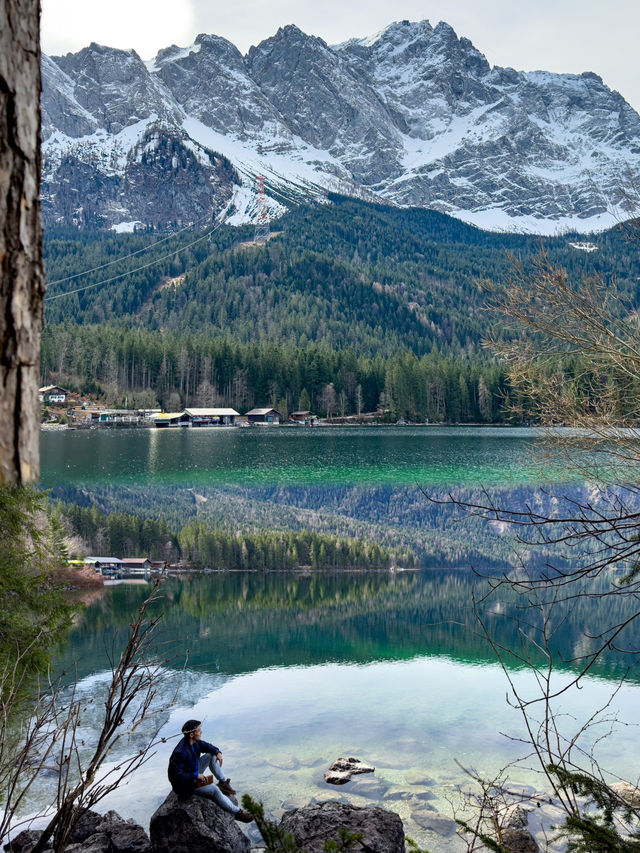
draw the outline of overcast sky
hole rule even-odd
[[[459,35],[468,37],[493,65],[511,66],[519,70],[544,70],[575,73],[594,70],[610,88],[618,90],[636,110],[640,111],[640,65],[638,42],[640,35],[640,0],[459,0],[341,0],[150,0],[42,0],[42,39],[44,52],[53,55],[79,50],[93,41],[111,46],[136,49],[144,60],[153,57],[159,48],[174,44],[189,46],[199,32],[212,33],[229,39],[244,53],[252,45],[274,34],[278,27],[293,23],[310,35],[318,35],[330,44],[373,34],[395,20],[429,20],[434,27],[440,19],[449,23]]]

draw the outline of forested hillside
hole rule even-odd
[[[251,231],[223,226],[206,233],[183,232],[166,238],[151,233],[130,235],[49,232],[45,243],[48,280],[47,325],[43,336],[42,379],[103,395],[108,402],[179,408],[184,405],[231,405],[242,411],[257,405],[275,405],[286,411],[309,406],[319,413],[345,414],[378,409],[392,419],[492,422],[503,418],[504,400],[510,394],[502,370],[481,345],[494,323],[480,281],[507,283],[515,256],[527,266],[543,248],[540,237],[486,233],[434,211],[390,208],[332,196],[326,205],[296,208],[282,219],[267,245],[251,246]],[[574,234],[544,240],[544,249],[577,280],[592,273],[615,279],[634,307],[638,302],[640,263],[622,228],[589,239],[596,250],[588,252],[573,247],[585,239]]]
[[[51,515],[72,545],[71,556],[103,552],[121,558],[134,554],[145,554],[154,559],[171,561],[182,560],[193,568],[285,570],[306,566],[313,569],[388,568],[392,562],[399,562],[404,566],[412,566],[415,558],[412,552],[398,548],[393,554],[376,543],[352,538],[347,539],[308,530],[292,531],[230,532],[195,519],[172,532],[165,520],[119,512],[101,513],[94,504],[91,508],[59,503],[52,507]]]

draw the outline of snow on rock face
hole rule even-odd
[[[267,127],[269,132],[264,134],[265,145],[292,147],[292,135],[272,105],[249,75],[244,59],[236,47],[226,40],[217,36],[199,35],[196,40],[197,51],[192,50],[185,54],[163,57],[159,54],[155,61],[156,74],[187,115],[197,119],[214,130],[244,140],[258,137]]]
[[[52,59],[73,83],[73,96],[78,103],[98,120],[100,126],[110,133],[119,133],[124,127],[148,117],[152,113],[170,118],[176,115],[174,105],[168,105],[155,85],[145,65],[134,50],[127,51],[92,44],[78,53]]]
[[[88,193],[93,202],[81,205],[85,222],[89,208],[107,226],[135,219],[160,225],[197,220],[196,209],[224,207],[238,178],[230,162],[245,179],[245,192],[251,192],[253,176],[263,173],[282,198],[316,197],[322,188],[383,199],[393,203],[434,208],[486,226],[549,232],[563,226],[586,230],[632,213],[625,198],[624,180],[640,171],[640,116],[595,74],[563,75],[492,67],[467,38],[459,38],[449,24],[401,21],[368,39],[355,39],[334,47],[289,25],[242,56],[232,43],[215,35],[200,35],[190,48],[168,47],[146,64],[133,52],[92,45],[76,54],[43,59],[43,207],[46,222],[75,220],[79,197]],[[172,210],[150,186],[165,181],[172,187]]]
[[[253,78],[296,135],[314,147],[327,151],[344,163],[358,182],[377,183],[399,172],[397,157],[402,139],[379,97],[364,78],[354,75],[349,66],[336,51],[332,50],[319,38],[307,36],[294,25],[279,29],[277,34],[249,51],[247,64]]]

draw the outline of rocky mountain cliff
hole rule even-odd
[[[625,191],[640,170],[640,116],[595,74],[563,75],[492,67],[467,38],[459,38],[449,25],[402,21],[369,39],[355,39],[333,47],[293,26],[284,27],[243,56],[228,40],[201,34],[190,48],[168,47],[147,64],[134,52],[92,45],[75,54],[43,59],[43,207],[45,222],[128,229],[138,222],[164,228],[207,223],[232,201],[232,221],[247,221],[255,208],[254,177],[263,174],[274,212],[295,198],[319,196],[327,189],[398,204],[435,208],[483,226],[550,233],[566,226],[587,232],[634,213]]]

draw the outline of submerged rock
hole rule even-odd
[[[457,826],[454,821],[441,815],[435,808],[426,803],[421,803],[420,808],[411,812],[411,819],[420,827],[425,830],[433,832],[443,837],[447,838],[456,834],[457,830]]]
[[[374,772],[375,768],[362,762],[357,758],[353,757],[339,757],[324,774],[325,782],[337,785],[345,784],[351,780],[352,775]]]
[[[283,816],[280,823],[281,832],[293,834],[297,846],[310,853],[324,853],[326,841],[340,841],[340,828],[344,827],[351,833],[363,833],[362,843],[356,847],[371,853],[404,853],[405,847],[403,823],[396,813],[377,807],[357,807],[349,804],[332,801],[327,803],[317,804],[287,812]]]
[[[527,810],[518,805],[512,808],[502,829],[502,844],[509,853],[538,853],[539,847],[535,839],[528,828],[528,821],[529,815]]]

